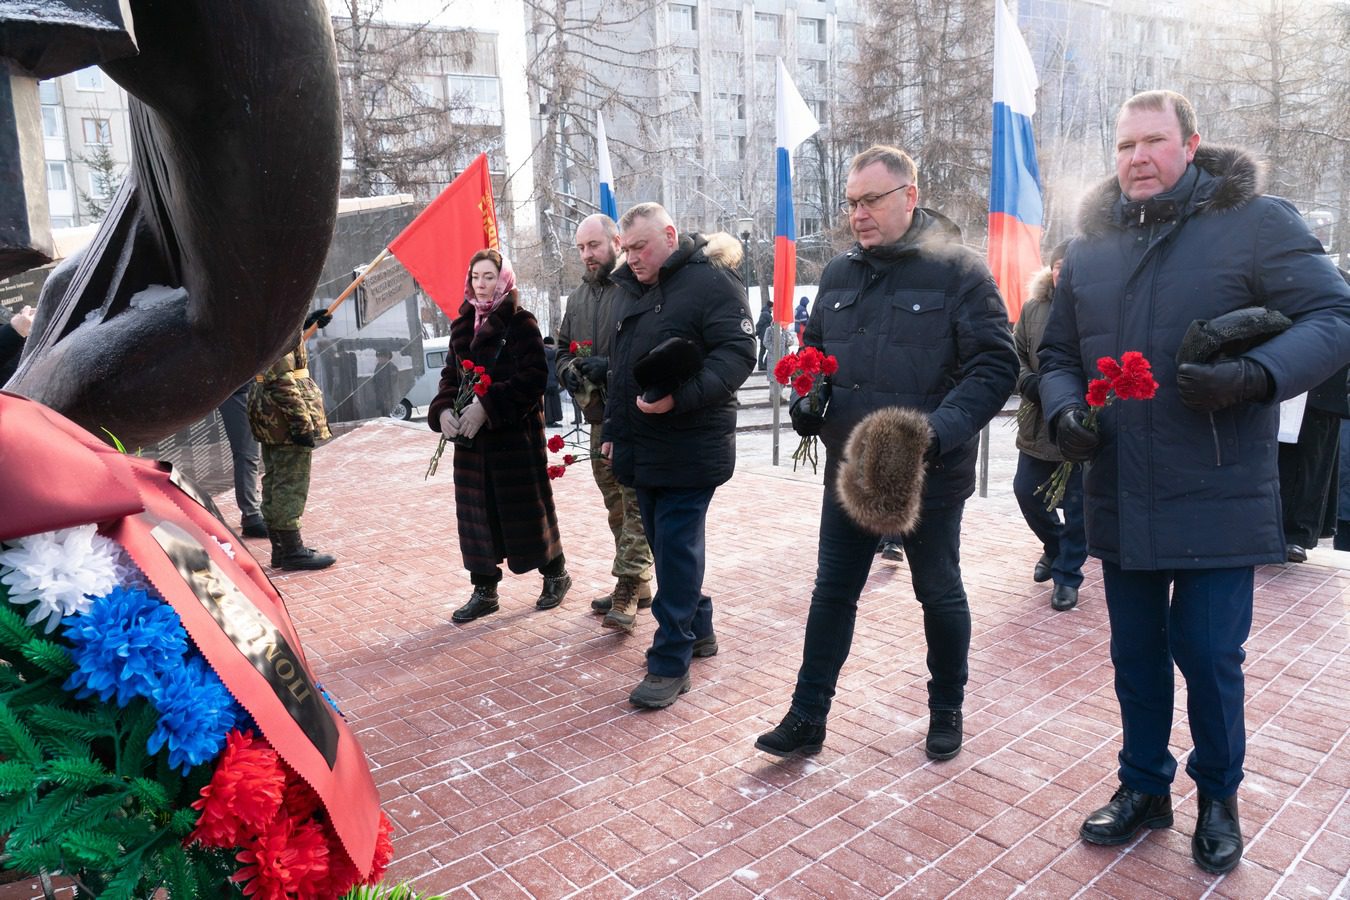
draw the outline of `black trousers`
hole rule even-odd
[[[1323,533],[1328,500],[1337,496],[1337,471],[1339,436],[1341,420],[1338,415],[1308,406],[1305,411],[1297,444],[1280,443],[1278,460],[1283,514],[1283,527],[1286,542],[1308,548],[1315,547]]]

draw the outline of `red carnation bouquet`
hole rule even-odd
[[[1085,427],[1097,432],[1100,411],[1117,399],[1124,400],[1148,400],[1155,396],[1158,385],[1152,374],[1149,361],[1139,351],[1126,351],[1118,361],[1109,356],[1097,359],[1097,368],[1104,377],[1090,380],[1086,396],[1089,412],[1083,423]],[[1048,509],[1054,510],[1062,502],[1070,475],[1076,463],[1064,461],[1055,470],[1049,480],[1036,489],[1036,494],[1045,496]]]
[[[563,455],[561,464],[549,465],[547,469],[547,474],[550,480],[555,480],[562,477],[566,474],[567,468],[576,463],[593,459],[602,458],[602,454],[588,450],[583,455],[569,454]],[[554,435],[547,440],[547,449],[551,452],[556,453],[566,449],[567,443],[561,435]]]
[[[790,385],[812,414],[820,414],[823,409],[822,393],[825,377],[832,376],[839,369],[836,356],[826,354],[814,347],[807,346],[797,352],[784,355],[774,367],[774,377],[779,384]],[[815,474],[818,463],[818,440],[816,436],[804,436],[792,456],[795,471],[799,463],[810,463]]]
[[[462,376],[452,410],[458,417],[475,397],[484,396],[492,381],[484,366],[477,365],[467,358],[461,361]],[[424,480],[435,474],[448,439],[443,433],[431,458]]]

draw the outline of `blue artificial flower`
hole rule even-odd
[[[334,699],[320,683],[315,683],[321,695],[338,715],[345,720],[345,716]]]
[[[182,667],[182,658],[188,649],[187,636],[177,614],[170,605],[142,589],[119,586],[93,603],[86,612],[63,619],[65,637],[72,643],[71,654],[77,668],[63,685],[81,699],[96,695],[105,703],[115,696],[117,705],[123,707],[136,697],[150,697],[158,686],[162,672]]]
[[[244,711],[239,707],[218,676],[206,664],[203,658],[194,653],[183,665],[164,672],[151,699],[160,715],[160,722],[146,743],[149,753],[158,753],[167,743],[169,764],[185,774],[192,768],[215,758],[224,748],[227,733],[244,717]]]

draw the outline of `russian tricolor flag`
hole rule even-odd
[[[793,321],[793,298],[796,270],[795,221],[792,197],[791,156],[796,147],[819,130],[819,124],[795,87],[781,58],[777,59],[776,119],[776,216],[774,262],[774,321],[787,326]]]
[[[1032,58],[1015,21],[1001,0],[995,0],[993,154],[990,192],[988,262],[1006,302],[1010,320],[1017,321],[1030,277],[1041,267],[1040,247],[1043,219],[1042,196],[1032,126],[1038,82]]]
[[[606,134],[602,115],[597,109],[597,144],[600,211],[617,222],[618,216],[616,202],[613,190],[613,175]]]

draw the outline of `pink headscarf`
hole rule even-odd
[[[488,316],[500,306],[507,294],[515,288],[514,271],[508,259],[502,254],[498,280],[495,285],[493,296],[490,300],[482,301],[477,298],[472,285],[472,265],[466,275],[465,300],[475,307],[475,319],[474,328],[476,332]]]

